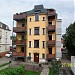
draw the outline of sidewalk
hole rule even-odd
[[[47,65],[45,65],[44,64],[43,69],[40,75],[48,75],[49,73],[49,69]]]

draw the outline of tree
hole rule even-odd
[[[63,36],[64,42],[64,48],[65,46],[68,51],[68,55],[70,56],[75,55],[75,21],[72,25],[71,23],[67,29],[66,27],[66,32]]]

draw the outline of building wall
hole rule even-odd
[[[1,32],[0,32],[2,39],[1,37],[0,46],[0,53],[3,57],[4,55],[4,54],[10,50],[10,43],[11,45],[10,36],[10,31],[2,29],[0,29]]]
[[[46,55],[45,56],[46,58],[47,50],[46,45],[45,43],[45,48],[42,48],[42,41],[45,41],[46,44],[47,38],[46,40],[46,35],[43,35],[42,34],[42,28],[45,28],[45,34],[46,34],[46,29],[48,24],[46,23],[48,23],[47,16],[45,15],[40,15],[40,17],[39,21],[36,21],[35,23],[34,16],[28,16],[27,19],[27,34],[28,32],[27,37],[27,44],[29,45],[29,41],[33,42],[32,43],[32,48],[28,48],[30,47],[28,45],[27,48],[27,55],[28,57],[30,52],[32,56],[33,59],[34,57],[34,53],[39,53],[39,58],[42,58],[42,53]],[[39,46],[41,47],[37,48],[34,48],[34,40],[39,40],[40,45]],[[39,31],[40,35],[34,35],[34,27],[39,27],[39,28],[40,33]],[[29,31],[30,27],[32,32],[31,35],[29,35]],[[44,21],[42,21],[42,19],[44,16],[46,20]],[[32,20],[32,22],[29,22],[29,18],[33,19]]]
[[[68,64],[71,66],[68,66],[72,68],[71,69],[74,75],[75,75],[75,56],[71,56],[71,63]],[[67,63],[66,64],[67,66]]]
[[[61,19],[57,19],[56,24],[56,57],[57,59],[62,57],[61,48]],[[59,30],[59,31],[58,32],[58,30]]]
[[[42,54],[45,54],[45,58],[46,58],[46,54],[48,54],[48,46],[47,48],[48,35],[47,31],[48,23],[47,15],[40,15],[40,17],[39,21],[37,21],[35,22],[34,18],[34,14],[33,16],[28,16],[27,19],[27,45],[28,43],[27,50],[27,55],[28,57],[30,52],[31,54],[31,56],[34,60],[34,53],[39,53],[39,57],[41,60],[40,59],[40,63],[42,59]],[[39,31],[40,35],[34,35],[34,27],[40,27],[40,33]],[[41,47],[37,48],[34,48],[34,40],[39,40],[40,44],[38,45]],[[42,35],[42,28],[45,28],[45,35]],[[42,41],[45,41],[45,48],[42,48]],[[53,33],[52,36],[52,40],[55,40],[55,33]],[[55,54],[55,47],[53,47],[52,50],[52,54]],[[31,41],[32,45],[31,49],[30,47],[29,49],[29,41]],[[52,23],[52,25],[55,25],[55,20],[53,20]],[[44,21],[42,21],[42,19],[44,16],[46,20]],[[29,29],[31,29],[31,35],[29,35]],[[32,19],[30,23],[29,21],[29,17],[30,18]]]

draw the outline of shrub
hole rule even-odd
[[[49,75],[54,75],[58,75],[60,67],[61,67],[61,61],[52,60],[51,63],[52,67],[50,68],[49,69]],[[51,73],[52,73],[53,74],[51,74]]]
[[[4,70],[3,69],[0,73],[0,75],[23,75],[25,70],[23,65],[21,65],[15,68],[8,68]]]

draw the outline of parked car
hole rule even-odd
[[[5,56],[6,57],[11,57],[12,56],[12,52],[8,52]]]

